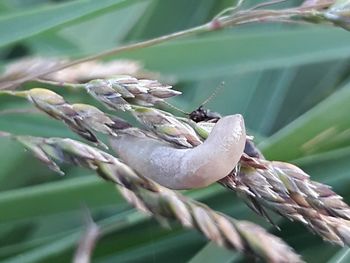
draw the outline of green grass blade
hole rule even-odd
[[[215,244],[211,242],[208,243],[208,244],[204,246],[201,250],[199,250],[197,254],[188,261],[188,263],[196,263],[211,262],[224,263],[228,263],[233,262],[231,261],[240,257],[238,253],[219,247]]]
[[[52,214],[60,212],[76,210],[81,208],[82,203],[94,207],[101,205],[113,204],[117,205],[124,202],[113,185],[107,183],[101,179],[94,176],[86,176],[86,177],[66,179],[61,182],[49,183],[36,186],[7,191],[0,193],[0,222],[2,222]]]
[[[346,263],[350,261],[350,249],[348,248],[344,248],[340,250],[326,263]]]
[[[350,40],[350,35],[343,30],[331,28],[323,28],[315,26],[308,28],[301,28],[290,30],[266,30],[242,32],[236,31],[229,32],[225,31],[206,35],[195,38],[179,40],[148,48],[136,50],[122,55],[122,57],[137,59],[143,61],[147,68],[171,75],[183,80],[204,79],[229,75],[235,73],[253,72],[259,70],[278,69],[282,68],[322,62],[332,60],[345,58],[349,56],[350,52],[350,47],[348,44]],[[195,50],[195,52],[187,52],[190,50]],[[259,48],[257,48],[257,43],[259,43]]]
[[[292,160],[308,155],[327,151],[338,148],[344,147],[350,145],[350,122],[348,118],[348,113],[350,110],[350,85],[347,85],[340,90],[291,123],[271,137],[259,145],[263,150],[267,158],[282,160]]]
[[[50,30],[69,23],[76,22],[83,18],[99,15],[117,8],[122,8],[126,5],[129,5],[138,0],[101,0],[97,1],[89,0],[80,0],[61,4],[36,8],[28,11],[20,12],[1,17],[0,20],[0,30],[1,34],[0,43],[0,47],[1,47],[38,34],[45,31]]]
[[[10,263],[21,262],[25,263],[46,262],[50,261],[50,258],[61,254],[68,250],[70,250],[76,246],[80,239],[83,233],[83,227],[64,237],[48,244],[43,245],[5,260],[2,262]],[[146,218],[145,216],[136,212],[132,212],[128,211],[97,222],[101,229],[101,233],[105,234],[122,229],[142,221]]]

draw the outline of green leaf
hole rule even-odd
[[[143,14],[149,2],[150,1],[139,1],[121,8],[113,9],[107,13],[81,21],[64,27],[58,31],[45,33],[32,38],[27,41],[33,51],[41,56],[52,56],[54,55],[67,57],[68,55],[73,57],[100,52],[117,46],[122,42],[123,42],[126,36]],[[85,32],[83,37],[81,36],[81,32]]]
[[[259,145],[262,149],[267,158],[282,160],[293,160],[308,155],[327,151],[338,148],[344,147],[350,145],[350,122],[348,119],[348,113],[350,110],[350,85],[347,85],[340,90],[288,125],[271,137]]]
[[[331,259],[326,262],[328,263],[346,263],[350,261],[350,249],[348,248],[344,248],[338,251]]]
[[[196,255],[189,260],[188,263],[197,263],[210,262],[225,263],[229,263],[233,260],[241,256],[237,253],[218,246],[212,242],[210,242],[200,250],[199,251]]]
[[[103,255],[96,254],[94,261],[99,263],[106,262],[142,262],[146,263],[161,262],[167,262],[171,263],[184,262],[200,247],[204,245],[205,239],[198,233],[191,231],[172,229],[172,231],[166,231],[162,230],[158,227],[152,228],[148,227],[142,231],[142,235],[147,238],[136,243],[132,244],[132,239],[135,239],[135,236],[130,236],[126,242],[130,242],[131,244],[120,251],[116,252],[115,248],[113,252],[112,243],[116,244],[114,240],[112,240],[108,243],[100,244],[106,246],[111,246],[110,254],[105,252]],[[119,240],[116,235],[115,240]]]
[[[49,243],[30,250],[27,252],[21,253],[11,258],[1,261],[4,262],[10,263],[20,262],[27,263],[42,262],[46,262],[50,261],[50,258],[58,256],[63,253],[75,247],[78,243],[80,239],[83,234],[84,228],[82,227],[70,234],[64,237]],[[128,211],[128,212],[119,214],[103,220],[96,222],[100,227],[101,234],[104,235],[130,226],[140,222],[144,220],[146,217],[137,213]]]
[[[0,33],[1,31],[0,47],[4,46],[9,44],[38,34],[42,32],[62,26],[66,24],[79,21],[83,18],[104,14],[103,13],[109,12],[117,8],[122,8],[139,0],[101,0],[97,1],[89,0],[80,0],[71,2],[36,8],[31,10],[16,13],[1,17],[0,20]]]
[[[330,29],[315,26],[308,28],[300,28],[288,30],[283,30],[237,31],[233,30],[232,32],[226,31],[204,35],[194,38],[178,40],[147,48],[133,51],[122,55],[124,57],[140,60],[145,63],[146,67],[153,70],[176,77],[182,80],[204,79],[229,75],[233,73],[242,73],[260,70],[275,69],[322,62],[349,57],[350,51],[349,45],[347,44],[350,40],[350,35],[346,32],[342,30],[332,28]],[[260,43],[258,49],[256,43]],[[190,50],[194,50],[194,52],[187,52]]]
[[[19,219],[24,219],[30,217],[42,216],[65,211],[70,211],[80,209],[83,202],[84,203],[89,206],[95,207],[99,205],[113,204],[117,206],[119,204],[124,203],[124,201],[119,195],[117,191],[113,185],[107,183],[101,179],[94,176],[88,176],[80,178],[65,179],[61,182],[49,183],[16,190],[1,192],[0,195],[0,222]]]

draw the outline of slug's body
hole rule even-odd
[[[130,135],[122,135],[112,139],[111,143],[113,148],[117,153],[126,163],[140,174],[153,180],[166,187],[174,189],[185,189],[205,187],[227,176],[237,164],[243,152],[246,140],[246,135],[243,117],[240,115],[231,115],[222,118],[216,123],[208,138],[201,145],[188,149],[183,149],[175,148],[170,144],[146,137],[141,138]]]

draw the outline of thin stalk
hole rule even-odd
[[[283,22],[286,18],[301,17],[309,17],[320,15],[317,11],[330,5],[330,3],[324,3],[311,6],[309,6],[281,10],[247,10],[234,13],[230,15],[212,19],[211,21],[196,27],[191,28],[180,31],[152,39],[143,41],[137,43],[133,43],[111,49],[100,53],[85,57],[45,70],[39,72],[19,79],[15,81],[7,82],[3,83],[0,89],[6,89],[15,87],[23,83],[46,75],[72,66],[85,62],[113,55],[118,55],[125,52],[152,46],[172,40],[193,35],[195,35],[206,32],[210,32],[233,26],[254,22],[275,21],[279,18],[283,19]]]
[[[64,82],[53,81],[49,80],[39,79],[35,79],[34,81],[40,84],[43,84],[53,86],[66,88],[70,88],[75,89],[84,88],[85,84],[74,83]]]
[[[289,0],[273,0],[271,1],[265,2],[257,4],[254,6],[248,9],[249,10],[253,10],[258,9],[262,7],[268,6],[280,3],[286,2]]]

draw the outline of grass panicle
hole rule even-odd
[[[327,186],[310,180],[309,176],[299,168],[291,164],[279,162],[272,162],[264,159],[263,155],[259,152],[252,142],[248,140],[246,146],[245,152],[238,165],[229,175],[220,181],[222,185],[237,192],[255,212],[269,219],[267,208],[289,219],[301,222],[325,240],[340,245],[350,245],[350,207],[342,201],[341,197],[335,193]],[[91,105],[81,104],[69,104],[59,95],[47,89],[36,88],[26,91],[2,91],[2,93],[18,96],[25,97],[39,109],[56,119],[63,121],[69,127],[78,134],[89,141],[104,146],[97,138],[93,131],[104,133],[113,136],[118,136],[118,133],[125,133],[135,136],[148,136],[160,140],[164,140],[178,147],[190,148],[202,143],[202,139],[207,137],[214,125],[212,122],[204,122],[196,123],[175,117],[170,113],[150,107],[138,106],[128,103],[131,112],[146,130],[133,127],[123,120],[113,116],[109,117],[105,113]],[[58,172],[62,173],[57,165],[43,153],[43,148],[33,146],[32,140],[25,139],[23,143],[28,147],[32,147],[34,154],[52,169]],[[63,144],[64,140],[60,140],[62,145],[75,145],[79,147],[75,142],[67,140],[68,144]],[[54,142],[56,138],[46,139],[46,145]],[[146,80],[147,83],[157,83],[159,82]],[[62,162],[66,161],[62,152],[59,156],[63,156]],[[81,165],[77,159],[77,165]],[[134,202],[141,204],[138,200]]]
[[[135,207],[161,220],[175,220],[183,226],[189,228],[194,228],[201,232],[205,237],[214,242],[220,246],[224,246],[229,249],[233,249],[254,257],[263,259],[267,262],[275,263],[302,262],[299,256],[286,244],[281,239],[270,234],[265,230],[259,226],[249,222],[236,220],[213,210],[203,204],[188,198],[175,191],[171,190],[135,173],[130,167],[121,162],[116,158],[98,149],[70,139],[54,138],[45,138],[25,136],[11,136],[21,143],[37,157],[43,161],[56,171],[57,163],[67,163],[84,167],[94,170],[104,179],[115,183],[117,188],[121,189],[122,196]]]
[[[350,245],[350,208],[346,203],[342,201],[342,197],[338,195],[328,186],[311,180],[308,174],[296,166],[288,163],[265,160],[246,156],[241,159],[240,168],[235,170],[227,177],[220,181],[223,185],[238,192],[248,202],[249,206],[262,215],[267,215],[265,208],[268,208],[293,221],[298,221],[302,223],[325,240],[340,245]]]

